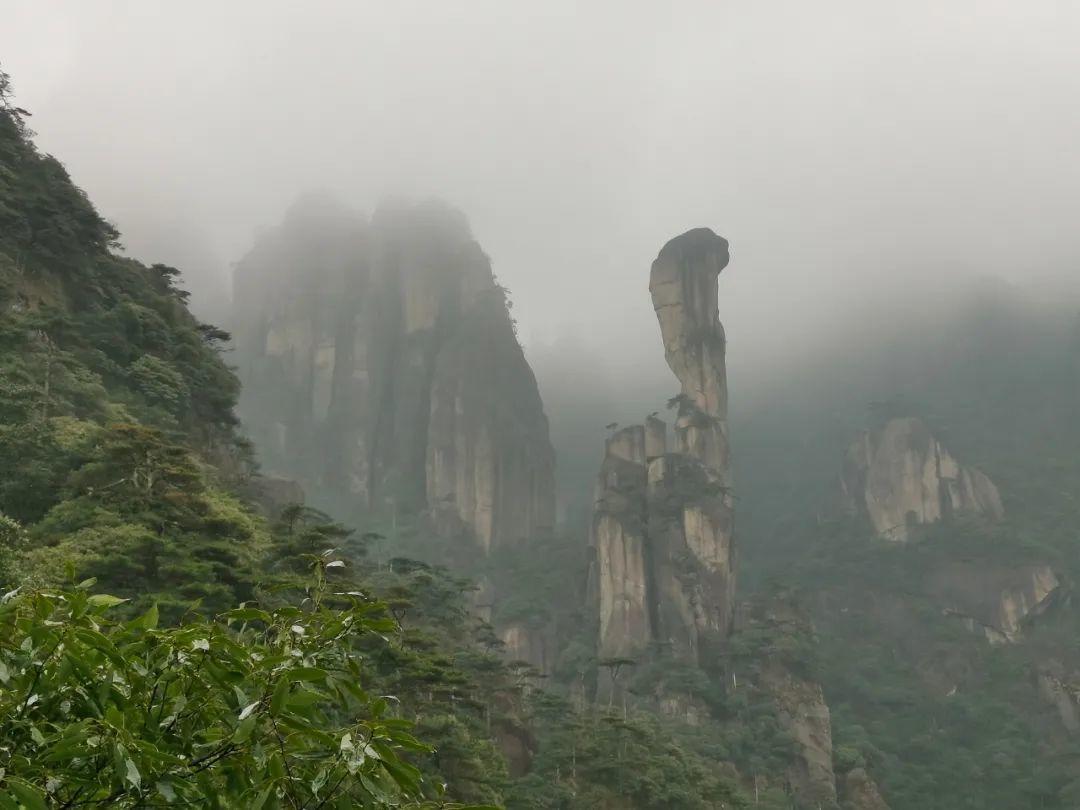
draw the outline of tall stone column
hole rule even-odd
[[[708,668],[716,663],[716,648],[731,633],[735,584],[734,519],[727,431],[727,392],[724,331],[718,316],[718,276],[729,260],[728,242],[708,229],[694,229],[666,243],[651,268],[650,287],[668,363],[680,384],[673,450],[667,445],[667,425],[653,414],[643,425],[627,426],[609,438],[597,486],[591,540],[595,551],[592,582],[598,617],[598,654],[602,661],[670,654]]]

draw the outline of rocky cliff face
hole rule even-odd
[[[847,511],[868,516],[877,532],[886,538],[901,542],[907,540],[912,526],[933,523],[954,514],[982,515],[995,520],[1005,515],[1000,495],[992,480],[977,469],[961,466],[933,435],[921,419],[897,417],[878,429],[861,433],[849,449],[845,458],[840,483],[841,502]]]
[[[971,629],[981,632],[994,644],[1017,641],[1027,621],[1048,609],[1060,587],[1059,579],[1049,565],[1033,564],[1017,566],[993,565],[972,561],[950,563],[936,570],[929,577],[927,591],[948,613],[966,621]]]
[[[549,530],[554,520],[554,460],[537,385],[516,338],[505,295],[461,214],[437,203],[377,210],[370,223],[326,200],[307,200],[292,209],[281,227],[263,237],[236,268],[234,325],[245,395],[241,411],[270,468],[298,476],[310,493],[368,508],[404,513],[426,513],[443,534],[469,536],[483,552]]]
[[[837,799],[837,790],[833,767],[833,754],[831,716],[819,684],[803,679],[782,666],[766,666],[761,676],[762,686],[772,697],[776,705],[778,722],[790,737],[794,748],[794,757],[787,773],[788,787],[801,808],[835,807]]]
[[[742,671],[741,688],[757,693],[772,704],[778,726],[784,731],[791,745],[791,754],[782,782],[794,801],[794,807],[816,810],[836,808],[838,783],[833,764],[833,742],[831,712],[825,700],[822,688],[812,677],[812,657],[806,657],[816,642],[815,630],[806,609],[788,595],[778,593],[765,598],[759,597],[742,604],[738,634],[769,640],[759,656]]]
[[[668,242],[652,266],[650,286],[668,362],[681,384],[674,448],[668,448],[666,423],[652,415],[644,424],[621,429],[609,438],[596,488],[591,540],[595,556],[591,580],[599,621],[598,651],[601,658],[635,657],[652,646],[708,667],[713,649],[731,630],[735,586],[732,500],[728,486],[727,400],[724,333],[717,314],[717,277],[728,261],[728,242],[707,229],[695,229]]]

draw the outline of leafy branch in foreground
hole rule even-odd
[[[354,644],[362,638],[378,639],[396,628],[382,604],[355,594],[325,593],[319,585],[301,604],[266,609],[243,605],[211,621],[197,616],[179,627],[159,628],[156,606],[129,622],[110,618],[110,609],[125,600],[91,592],[92,580],[72,588],[8,593],[0,605],[0,808],[160,807],[178,805],[222,808],[315,810],[351,807],[446,807],[437,798],[442,791],[406,760],[409,752],[429,753],[430,748],[414,738],[410,721],[391,716],[393,699],[365,692],[366,674]],[[317,581],[325,582],[321,563]]]

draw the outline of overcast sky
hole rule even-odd
[[[216,0],[19,2],[3,2],[0,54],[43,149],[60,157],[136,254],[225,275],[260,227],[275,224],[297,193],[326,188],[366,210],[387,193],[441,197],[463,209],[502,281],[511,288],[524,342],[535,346],[570,328],[592,338],[613,363],[663,364],[647,290],[648,267],[664,240],[690,227],[708,225],[731,240],[733,259],[721,285],[721,309],[731,341],[732,368],[781,356],[870,306],[884,312],[910,299],[903,289],[933,298],[942,281],[980,272],[1015,280],[1080,276],[1080,4],[1072,0],[738,0],[701,2],[327,1]]]

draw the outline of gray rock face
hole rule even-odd
[[[1004,510],[999,492],[991,480],[977,469],[961,466],[930,432],[925,423],[915,418],[899,418],[891,420],[878,430],[862,432],[847,452],[841,474],[840,491],[842,505],[848,512],[867,515],[878,533],[891,540],[906,542],[913,526],[933,523],[954,514],[982,515],[994,521],[1004,516]]]
[[[1049,565],[1037,564],[1010,567],[981,564],[976,562],[956,562],[938,569],[931,576],[927,586],[928,593],[949,613],[967,622],[972,630],[982,632],[992,644],[1014,642],[1020,637],[1026,622],[1048,608],[1061,584]]]
[[[791,755],[783,777],[793,800],[793,807],[817,810],[835,810],[837,799],[837,784],[833,764],[831,714],[820,685],[808,678],[804,667],[779,651],[795,639],[811,639],[814,635],[813,625],[806,611],[792,600],[778,595],[763,599],[756,599],[744,604],[742,625],[744,629],[774,639],[774,652],[761,660],[742,688],[755,688],[773,704],[779,726],[785,731],[791,742]]]
[[[729,261],[728,242],[706,228],[698,228],[673,239],[664,246],[651,267],[650,291],[659,322],[667,363],[680,382],[682,402],[675,430],[678,452],[698,459],[716,476],[722,479],[728,474],[729,460],[727,425],[726,338],[718,313],[718,276]]]
[[[648,648],[669,649],[685,659],[708,665],[713,648],[730,633],[735,585],[732,499],[728,488],[727,397],[723,332],[717,313],[717,276],[728,260],[727,242],[707,229],[696,229],[667,243],[653,265],[650,284],[668,362],[681,384],[679,416],[675,426],[675,447],[669,452],[666,423],[653,416],[644,424],[621,429],[608,439],[595,493],[591,540],[595,556],[590,579],[598,617],[598,651],[601,658],[636,657]]]
[[[819,807],[830,808],[836,805],[837,793],[832,761],[833,755],[830,711],[825,701],[820,685],[800,678],[780,667],[765,668],[762,677],[763,686],[772,695],[777,706],[779,723],[792,739],[796,753],[787,774],[787,780],[799,807],[815,808]]]
[[[502,652],[505,659],[510,662],[526,662],[540,673],[545,675],[551,672],[554,665],[554,651],[557,646],[548,627],[532,627],[519,622],[514,622],[499,628],[499,636],[504,645]]]
[[[308,491],[367,508],[426,514],[441,533],[469,535],[481,550],[518,542],[552,527],[554,519],[554,459],[537,385],[516,338],[505,295],[461,214],[440,204],[380,209],[369,222],[327,201],[310,201],[293,209],[281,227],[263,237],[236,268],[234,325],[244,396],[240,409],[269,466],[300,477]]]

